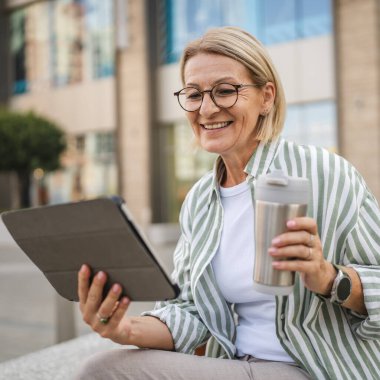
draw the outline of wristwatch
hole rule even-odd
[[[348,299],[351,294],[352,288],[352,282],[350,276],[342,270],[340,266],[332,264],[337,271],[337,275],[333,283],[330,296],[330,302],[336,304],[341,305]]]

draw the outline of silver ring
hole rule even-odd
[[[103,317],[98,313],[96,314],[100,322],[100,323],[104,324],[104,325],[108,323],[110,319],[110,317]]]
[[[309,247],[309,253],[306,259],[306,260],[310,260],[311,258],[312,253],[312,249],[313,248]]]

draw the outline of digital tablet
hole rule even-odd
[[[123,289],[123,294],[133,301],[151,301],[171,299],[178,295],[178,287],[173,283],[155,255],[147,240],[134,222],[123,200],[118,197],[110,197],[72,203],[44,206],[1,213],[2,220],[17,244],[31,260],[43,273],[48,280],[60,295],[69,300],[78,301],[77,286],[77,275],[82,264],[88,264],[92,270],[92,276],[101,270],[107,273],[108,279],[104,291],[104,295],[108,292],[113,283],[119,283]]]

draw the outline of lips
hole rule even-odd
[[[203,129],[209,130],[213,130],[222,129],[227,127],[233,122],[231,121],[227,121],[225,122],[221,122],[206,124],[200,124]]]

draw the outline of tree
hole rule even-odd
[[[60,156],[66,147],[63,131],[54,123],[47,119],[37,115],[32,112],[26,113],[20,113],[2,109],[0,112],[0,171],[12,172],[16,172],[19,182],[19,194],[21,207],[30,207],[30,180],[32,172],[39,167],[45,171],[52,171],[60,168]]]

